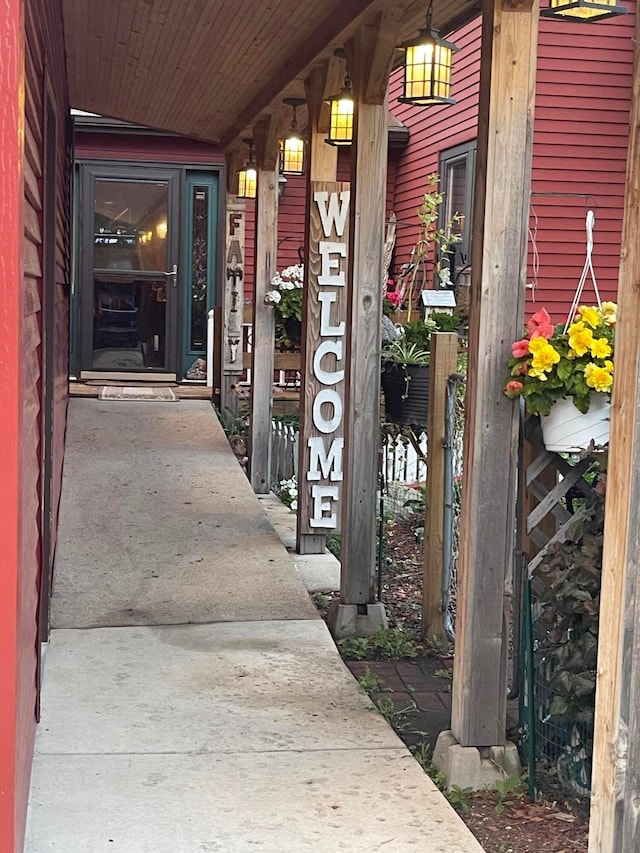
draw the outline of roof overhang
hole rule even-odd
[[[332,57],[336,48],[341,47],[357,27],[385,8],[400,7],[404,16],[400,41],[412,37],[425,22],[426,0],[322,0],[272,0],[268,5],[249,0],[115,0],[103,4],[90,0],[63,0],[63,7],[71,106],[107,117],[188,136],[230,147],[264,115],[283,112],[282,97],[304,95],[304,81],[314,65]],[[436,0],[433,23],[445,34],[475,16],[480,11],[480,0]]]

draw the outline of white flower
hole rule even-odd
[[[296,510],[297,512],[298,504],[297,500],[293,500],[290,506],[291,511],[295,512]]]
[[[277,304],[281,302],[282,296],[278,290],[273,290],[266,293],[264,300],[265,304]]]

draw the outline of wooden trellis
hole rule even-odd
[[[559,454],[546,450],[543,443],[538,417],[529,417],[525,423],[525,485],[530,497],[526,505],[526,535],[534,547],[530,548],[529,573],[533,572],[555,543],[566,541],[588,512],[594,492],[583,476],[592,464],[592,459],[584,457],[571,464]],[[573,500],[585,498],[584,503],[573,512]]]

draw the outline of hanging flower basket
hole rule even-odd
[[[549,414],[541,416],[541,424],[544,443],[548,451],[574,453],[587,448],[592,442],[597,446],[606,445],[609,440],[611,407],[607,395],[594,393],[589,409],[586,413],[581,413],[574,405],[571,399],[562,399],[555,402]]]

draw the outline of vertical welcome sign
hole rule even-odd
[[[335,182],[310,182],[309,246],[307,260],[306,301],[306,332],[303,355],[306,367],[303,385],[304,413],[301,441],[301,463],[298,479],[299,534],[326,534],[339,531],[343,472],[347,291],[347,269],[349,237],[350,184]]]

